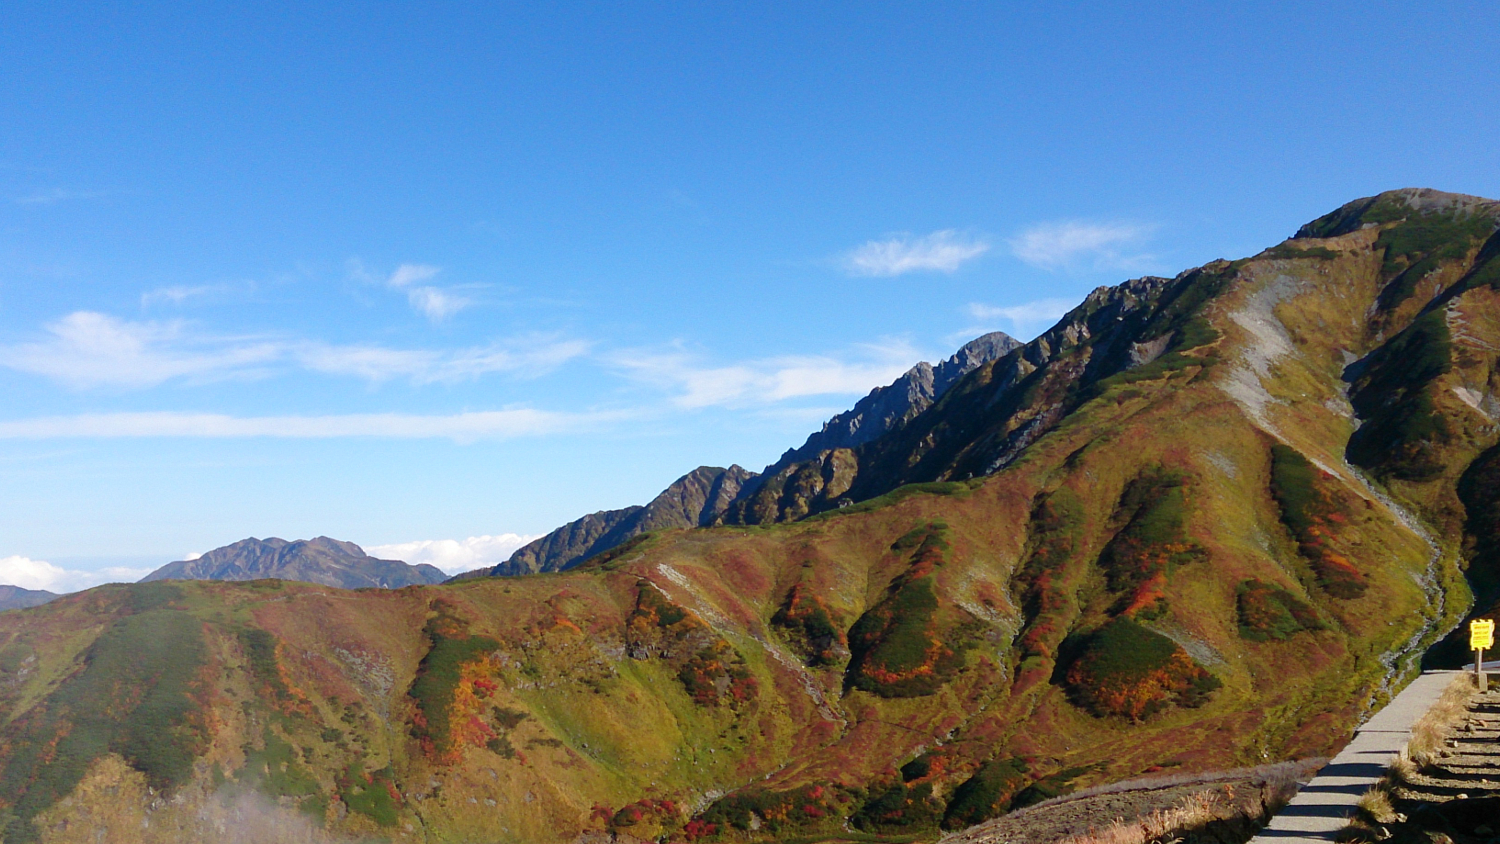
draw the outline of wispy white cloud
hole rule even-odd
[[[434,287],[423,286],[411,288],[407,291],[409,304],[433,322],[441,322],[471,304],[471,300]]]
[[[163,303],[175,305],[179,305],[191,299],[201,298],[225,292],[230,289],[230,285],[222,284],[213,284],[196,286],[178,285],[159,288],[143,293],[141,297],[141,306],[146,307]]]
[[[785,356],[749,361],[727,366],[705,366],[696,356],[680,350],[664,352],[634,351],[611,355],[607,361],[630,377],[676,394],[671,399],[679,408],[718,406],[743,407],[817,395],[859,395],[892,381],[916,362],[920,356],[908,343],[894,341],[885,345],[860,347],[864,360],[850,362],[831,356]]]
[[[1090,222],[1073,220],[1043,223],[1028,228],[1006,242],[1015,256],[1026,263],[1048,270],[1060,270],[1080,268],[1134,270],[1148,266],[1154,262],[1153,256],[1139,252],[1137,248],[1154,227],[1126,222]]]
[[[531,335],[499,344],[455,350],[404,350],[365,345],[337,346],[322,344],[305,344],[297,349],[298,359],[305,368],[328,374],[350,375],[374,382],[406,377],[416,384],[461,382],[496,372],[509,372],[528,377],[538,376],[587,353],[591,345],[587,341],[561,338],[548,335]]]
[[[98,198],[104,194],[96,191],[84,191],[59,188],[52,188],[32,192],[14,198],[15,203],[23,205],[49,205],[72,200],[91,199]]]
[[[45,326],[45,340],[0,347],[0,366],[51,378],[72,387],[147,388],[171,381],[208,382],[229,378],[262,376],[291,367],[379,382],[403,378],[417,384],[471,380],[490,373],[507,372],[526,377],[538,376],[588,352],[589,342],[536,333],[483,346],[453,349],[396,349],[368,344],[342,345],[262,337],[218,337],[197,332],[185,321],[130,321],[95,312],[76,312]]]
[[[76,591],[111,582],[135,582],[152,570],[123,567],[107,567],[94,570],[67,569],[43,560],[34,560],[24,556],[13,555],[0,558],[0,584],[18,586],[25,589],[40,590],[62,593]]]
[[[440,267],[423,264],[400,264],[384,282],[389,288],[405,292],[410,306],[433,323],[442,322],[473,303],[469,298],[454,294],[451,290],[421,283],[435,278],[441,271]],[[351,276],[367,280],[371,277],[357,259],[351,259],[348,265]]]
[[[472,536],[462,540],[446,539],[417,541],[365,547],[366,552],[378,558],[399,560],[414,564],[430,564],[452,575],[494,565],[506,560],[519,548],[536,539],[539,535],[520,535],[513,532],[497,535]]]
[[[188,336],[184,322],[132,322],[95,312],[78,311],[44,326],[48,337],[41,341],[0,347],[0,366],[51,378],[76,388],[105,386],[135,388],[154,386],[173,379],[206,381],[251,374],[276,360],[282,352],[276,343],[257,340],[233,342],[208,341]]]
[[[965,263],[987,252],[990,246],[987,242],[963,235],[952,229],[937,231],[919,238],[906,235],[893,236],[885,240],[871,240],[846,254],[843,262],[847,273],[858,276],[896,276],[915,271],[938,271],[952,273]]]
[[[1033,301],[1011,306],[995,306],[979,303],[971,303],[965,308],[969,315],[989,325],[995,325],[997,321],[1007,324],[1011,333],[1023,338],[1029,338],[1052,325],[1078,303],[1070,300],[1053,298]],[[973,333],[974,329],[968,329],[965,334]]]
[[[440,268],[435,266],[419,264],[402,264],[392,273],[386,282],[393,288],[402,289],[416,282],[424,281],[433,278],[440,272]]]
[[[161,411],[84,414],[0,421],[0,439],[129,438],[172,437],[207,438],[277,438],[318,439],[349,437],[408,439],[445,438],[461,443],[483,440],[552,435],[589,429],[627,417],[627,412],[564,413],[518,408],[439,415],[389,413],[242,417],[220,414]]]

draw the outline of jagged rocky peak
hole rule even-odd
[[[1020,347],[1022,343],[999,331],[986,334],[967,343],[948,359],[934,366],[924,361],[917,364],[889,385],[874,389],[851,409],[830,419],[819,432],[812,434],[802,446],[788,451],[774,464],[764,471],[763,475],[772,475],[794,462],[837,448],[851,448],[876,439],[899,426],[931,406],[932,402],[967,373]]]
[[[195,559],[170,563],[147,575],[141,582],[161,580],[215,580],[242,581],[262,579],[293,580],[343,588],[391,588],[443,582],[448,576],[431,565],[410,565],[402,561],[378,559],[370,556],[357,544],[321,536],[308,540],[290,541],[275,537],[264,539],[250,538],[210,551]]]
[[[757,475],[735,464],[728,468],[701,466],[676,480],[646,505],[595,512],[568,523],[519,549],[507,560],[486,572],[497,577],[566,570],[645,532],[666,529],[708,526],[737,498],[745,484]]]
[[[1177,280],[1154,276],[1144,276],[1115,285],[1098,287],[1089,293],[1081,304],[1063,316],[1056,325],[1025,346],[1022,358],[1036,366],[1044,364],[1058,352],[1091,340],[1095,334],[1114,326],[1126,317],[1155,301],[1163,289]]]
[[[743,484],[756,475],[737,465],[733,465],[726,469],[702,466],[675,481],[643,509],[641,527],[643,531],[669,528],[706,526],[712,524],[715,516],[737,497]]]

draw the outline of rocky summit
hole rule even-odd
[[[431,565],[410,565],[401,561],[372,558],[356,544],[323,537],[293,541],[272,537],[265,540],[250,538],[208,552],[194,559],[170,563],[143,577],[142,582],[165,580],[200,580],[241,581],[279,579],[319,584],[347,589],[370,588],[397,588],[414,585],[441,583],[448,576]]]
[[[350,591],[297,582],[166,581],[98,588],[0,618],[0,794],[5,842],[202,840],[233,824],[290,840],[537,842],[590,840],[809,841],[848,835],[930,839],[1068,791],[1160,771],[1191,773],[1331,754],[1472,608],[1500,601],[1493,523],[1499,513],[1500,203],[1425,190],[1401,190],[1355,201],[1303,226],[1295,236],[1258,254],[1098,289],[1045,334],[969,369],[924,407],[871,438],[798,454],[710,527],[703,513],[721,476],[708,469],[666,508],[689,523],[642,530],[565,571],[396,590]],[[620,520],[575,544],[587,554]]]

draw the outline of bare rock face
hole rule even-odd
[[[325,537],[293,541],[273,537],[264,540],[251,538],[211,551],[194,560],[170,563],[144,577],[141,582],[160,580],[218,580],[239,581],[274,579],[301,581],[348,589],[363,588],[399,588],[405,586],[440,583],[447,579],[447,574],[430,565],[410,565],[402,561],[377,559],[368,555],[358,545]]]

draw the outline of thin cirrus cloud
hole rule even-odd
[[[415,384],[453,383],[500,371],[535,377],[588,352],[590,343],[549,335],[529,335],[485,346],[446,350],[404,350],[371,345],[341,345],[260,337],[221,337],[197,333],[185,321],[130,321],[100,313],[79,311],[45,325],[45,339],[0,347],[0,367],[43,376],[75,388],[143,389],[169,382],[203,383],[229,379],[262,377],[293,367],[335,376],[351,376],[375,383],[404,378]]]
[[[275,362],[282,354],[278,344],[261,340],[217,341],[191,337],[184,322],[131,322],[96,312],[78,311],[44,326],[49,336],[39,341],[0,347],[0,366],[49,378],[75,388],[101,387],[145,388],[172,380],[207,381],[251,374]]]
[[[890,277],[921,271],[953,273],[965,263],[982,255],[991,248],[988,243],[950,229],[936,231],[924,236],[897,235],[884,240],[871,240],[847,253],[843,259],[844,268],[851,276]]]
[[[606,362],[635,381],[651,385],[672,394],[671,403],[688,410],[713,406],[738,407],[772,404],[792,399],[825,395],[860,395],[894,380],[913,365],[920,355],[908,344],[897,341],[885,345],[861,347],[864,360],[848,361],[831,356],[787,356],[761,359],[725,366],[705,366],[694,355],[678,350],[665,352],[629,351],[610,355]]]
[[[523,535],[512,532],[498,535],[471,536],[463,540],[448,539],[415,541],[365,547],[365,551],[376,558],[400,560],[411,564],[430,564],[450,574],[455,574],[493,566],[506,560],[518,549],[536,539],[540,535]]]
[[[59,188],[34,191],[14,198],[14,203],[22,205],[51,205],[72,200],[96,199],[104,195],[100,192],[94,191],[84,191]]]
[[[223,284],[189,286],[185,285],[176,285],[154,289],[141,295],[141,304],[143,308],[159,304],[181,305],[191,300],[204,298],[227,292],[231,289],[231,285]]]
[[[304,344],[297,349],[296,356],[305,368],[326,374],[354,376],[371,382],[405,378],[416,384],[453,383],[475,379],[488,373],[509,372],[530,377],[542,375],[571,360],[585,355],[592,345],[587,341],[566,339],[548,335],[533,335],[501,344],[447,351],[394,349],[367,345],[337,346],[322,344]]]
[[[1122,222],[1091,222],[1072,220],[1036,224],[1006,242],[1013,255],[1027,264],[1052,271],[1086,269],[1103,270],[1116,269],[1129,271],[1144,268],[1156,262],[1154,256],[1139,251],[1140,245],[1153,230],[1153,226]]]
[[[618,420],[628,414],[622,412],[562,413],[523,408],[432,415],[391,413],[242,417],[221,414],[174,412],[169,411],[100,413],[0,421],[0,439],[149,438],[258,438],[313,439],[368,437],[403,439],[448,439],[459,443],[569,433],[592,429]]]

